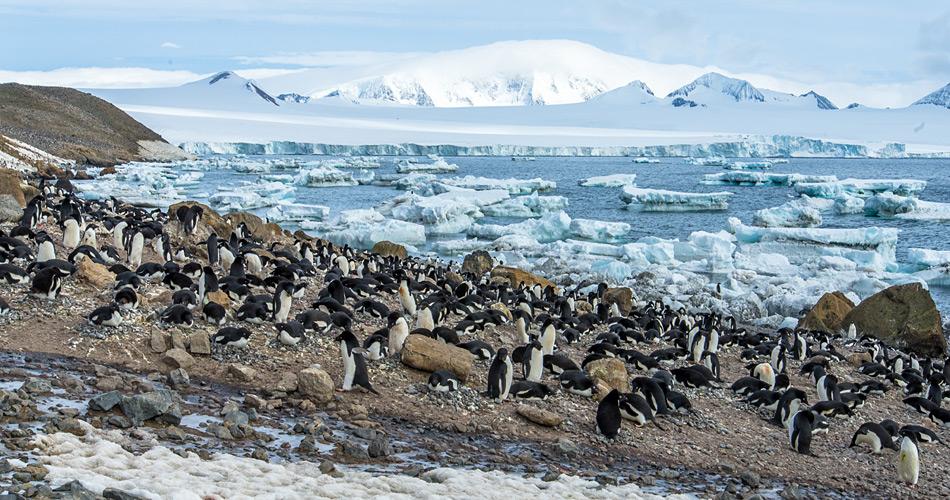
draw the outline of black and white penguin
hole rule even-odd
[[[284,323],[277,323],[275,326],[278,333],[277,337],[280,342],[285,345],[292,346],[297,344],[305,338],[303,325],[299,322],[295,320],[291,320]]]
[[[38,243],[37,247],[36,262],[44,262],[56,258],[55,248],[51,239],[44,234],[42,238],[37,238]]]
[[[788,427],[790,447],[799,453],[804,454],[811,454],[810,446],[816,417],[815,413],[808,410],[800,410],[794,414],[790,420],[790,424]]]
[[[929,419],[933,422],[941,427],[946,428],[950,428],[950,410],[943,408],[936,408],[929,412]]]
[[[79,221],[77,219],[70,217],[63,222],[63,247],[68,250],[71,250],[75,248],[80,244],[81,236],[81,230]]]
[[[377,332],[369,336],[363,343],[363,348],[366,352],[367,359],[374,361],[382,359],[388,356],[388,333],[384,329],[383,332]]]
[[[631,382],[631,388],[633,392],[640,391],[656,415],[665,415],[670,413],[666,392],[660,384],[659,380],[649,377],[636,377]]]
[[[638,427],[645,425],[648,421],[654,421],[654,416],[649,404],[641,395],[630,393],[621,395],[619,401],[619,406],[620,414],[623,419],[631,421]]]
[[[189,289],[182,289],[174,292],[172,296],[172,303],[175,304],[183,305],[189,309],[194,310],[198,303],[198,299],[194,292]]]
[[[880,454],[885,447],[896,451],[899,449],[892,436],[882,425],[874,422],[868,422],[861,425],[854,434],[850,443],[849,447],[864,445],[870,446],[872,454]]]
[[[30,294],[36,297],[52,300],[58,297],[62,287],[64,277],[62,271],[55,267],[47,267],[37,272],[32,279]]]
[[[226,322],[227,316],[227,311],[223,306],[215,302],[209,302],[202,307],[202,311],[205,321],[213,325],[222,326]]]
[[[241,305],[238,309],[235,316],[240,320],[255,324],[262,324],[267,320],[270,314],[266,305],[258,302],[252,302],[248,301]]]
[[[389,340],[388,338],[389,351],[391,355],[398,355],[401,351],[409,335],[409,326],[404,316],[400,313],[394,312],[389,315]]]
[[[123,320],[117,305],[113,303],[105,306],[98,307],[89,314],[87,318],[90,323],[94,325],[115,327],[120,325]]]
[[[834,375],[828,374],[823,374],[818,380],[816,384],[818,395],[820,401],[840,401],[840,393],[837,384],[838,380]]]
[[[138,268],[142,262],[143,252],[145,245],[145,238],[141,231],[135,231],[129,239],[127,249],[127,260],[131,268]]]
[[[415,299],[410,290],[407,279],[403,278],[400,282],[398,290],[401,305],[404,313],[410,316],[415,316],[417,307]]]
[[[910,436],[918,443],[940,443],[946,445],[938,436],[934,431],[920,425],[908,424],[900,428],[893,436]]]
[[[495,356],[495,352],[487,342],[475,339],[470,341],[458,344],[457,346],[467,350],[476,356],[476,359],[481,360],[490,360]]]
[[[507,399],[512,385],[513,375],[513,366],[507,348],[499,348],[494,357],[490,366],[488,376],[488,388],[487,392],[489,397],[497,401],[503,401]]]
[[[371,299],[365,299],[358,302],[354,307],[354,311],[362,312],[374,318],[381,318],[388,317],[390,313],[389,309],[385,304]]]
[[[620,398],[620,392],[613,388],[599,403],[596,414],[596,426],[599,433],[610,439],[614,439],[618,435],[621,425],[622,416],[619,404]]]
[[[177,304],[169,307],[162,311],[159,318],[161,323],[175,325],[193,326],[194,321],[192,312],[189,308],[183,305]]]
[[[786,428],[790,427],[791,421],[794,416],[799,410],[802,404],[808,404],[807,395],[801,389],[793,388],[788,388],[779,401],[772,419],[773,422]]]
[[[4,281],[9,284],[25,284],[30,283],[31,279],[27,271],[14,264],[5,263],[0,265],[0,281]]]
[[[273,298],[273,312],[275,321],[281,323],[286,322],[290,313],[292,305],[292,298],[295,291],[295,286],[293,282],[289,281],[283,281],[277,285]]]
[[[208,264],[211,268],[218,264],[220,260],[219,253],[219,243],[217,234],[212,231],[207,238],[206,243],[208,260]]]
[[[545,355],[553,354],[556,346],[556,338],[557,334],[553,320],[549,318],[542,326],[539,338],[542,349],[542,353]]]
[[[526,345],[523,351],[523,357],[522,361],[524,378],[528,381],[535,382],[540,382],[543,372],[543,363],[544,355],[542,351],[541,343],[537,341],[533,341]]]
[[[904,436],[901,441],[900,448],[898,453],[897,468],[898,478],[903,482],[913,486],[917,484],[919,476],[920,464],[918,446],[912,436]]]
[[[139,299],[138,295],[132,287],[121,287],[115,293],[113,299],[114,303],[122,310],[136,310],[139,304]]]
[[[460,385],[460,381],[452,372],[445,370],[439,370],[434,372],[429,376],[427,384],[429,390],[436,392],[452,392],[457,391]]]
[[[519,309],[516,309],[511,313],[514,318],[514,322],[518,336],[517,340],[522,344],[527,344],[531,340],[527,331],[531,321],[531,316],[523,310]]]
[[[212,342],[226,347],[243,348],[247,346],[249,339],[251,335],[251,331],[246,328],[240,327],[225,327],[220,329],[212,337]]]
[[[597,387],[595,382],[582,370],[569,370],[560,373],[558,377],[560,387],[570,393],[588,397],[590,397],[597,393]]]
[[[343,391],[351,391],[355,385],[363,388],[375,394],[379,394],[370,383],[366,363],[360,348],[358,340],[354,334],[349,330],[345,330],[334,339],[340,344],[340,350],[343,367],[343,379],[341,387]]]
[[[549,386],[543,383],[524,380],[519,380],[512,383],[510,393],[514,398],[528,400],[544,400],[548,397],[554,394],[555,390]]]

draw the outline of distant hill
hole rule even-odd
[[[131,161],[163,161],[184,158],[186,154],[112,104],[92,95],[69,88],[33,86],[9,83],[0,85],[0,133],[61,158],[99,166],[108,166]]]

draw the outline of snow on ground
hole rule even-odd
[[[671,191],[659,189],[646,189],[627,185],[622,188],[621,199],[628,204],[628,208],[637,207],[644,211],[690,211],[723,210],[728,209],[728,200],[734,194],[730,192],[696,193]]]
[[[613,175],[595,176],[579,181],[579,186],[590,187],[620,187],[628,185],[635,185],[636,174],[611,174]]]
[[[56,487],[76,479],[96,494],[111,486],[148,499],[174,498],[184,500],[210,498],[318,498],[337,499],[348,498],[437,499],[446,498],[457,499],[560,498],[620,499],[661,498],[644,492],[636,485],[606,486],[574,476],[562,475],[556,481],[546,482],[535,476],[525,476],[497,471],[487,472],[457,468],[437,468],[416,477],[347,471],[337,476],[321,473],[317,463],[303,462],[277,464],[226,454],[214,454],[210,460],[203,460],[193,453],[182,456],[165,447],[157,446],[137,456],[120,446],[127,438],[116,432],[103,432],[90,428],[85,438],[63,433],[39,436],[36,440],[38,459],[50,470],[47,479]]]

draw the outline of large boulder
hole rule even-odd
[[[288,234],[280,226],[274,223],[269,223],[254,214],[247,212],[233,212],[225,215],[224,218],[231,228],[236,228],[242,223],[246,225],[251,236],[254,239],[268,243],[275,241],[289,240]]]
[[[630,387],[629,378],[625,363],[621,360],[616,358],[603,358],[589,363],[586,368],[591,378],[605,384],[611,389],[615,389],[621,392],[630,392]]]
[[[207,205],[191,201],[187,201],[171,205],[168,211],[169,221],[166,227],[166,232],[175,244],[181,244],[188,241],[198,243],[206,241],[208,236],[213,232],[217,234],[219,238],[227,239],[231,232],[231,227],[227,221]],[[186,235],[176,216],[177,209],[183,206],[189,207],[197,206],[204,210],[193,235]],[[202,256],[206,256],[206,249],[202,249],[203,245],[199,245],[199,249],[203,250]]]
[[[517,407],[516,412],[527,420],[544,427],[556,427],[564,421],[564,418],[557,413],[540,408],[523,404],[522,404]]]
[[[87,283],[98,289],[103,289],[111,286],[115,280],[115,275],[104,265],[93,262],[91,259],[86,258],[80,260],[77,264],[77,275],[80,281]]]
[[[21,220],[23,215],[23,209],[12,194],[0,194],[0,222],[17,222]]]
[[[547,279],[517,268],[505,266],[497,266],[491,270],[491,279],[507,282],[512,287],[517,287],[522,284],[529,287],[538,284],[543,287],[554,286],[554,283]]]
[[[828,333],[835,333],[841,330],[842,322],[854,307],[853,302],[840,292],[836,291],[824,294],[805,316],[798,323],[797,328]]]
[[[840,325],[843,330],[854,324],[859,335],[867,334],[882,340],[899,349],[916,353],[925,356],[943,356],[947,348],[946,338],[943,336],[941,316],[929,292],[919,282],[892,286],[867,298],[849,312]]]
[[[334,391],[334,383],[330,375],[325,371],[319,367],[313,366],[300,371],[297,375],[298,381],[297,391],[302,395],[321,403],[329,402],[333,399]]]
[[[616,303],[621,313],[625,316],[629,314],[633,307],[633,290],[627,287],[620,287],[618,288],[610,288],[605,291],[603,299],[608,306],[612,304]]]
[[[494,261],[490,254],[483,250],[477,250],[465,256],[460,270],[464,273],[469,273],[479,277],[492,270],[494,265]]]
[[[408,337],[401,353],[401,361],[410,367],[429,372],[434,372],[440,370],[447,370],[453,372],[463,383],[470,376],[474,362],[474,355],[466,350],[423,335],[413,334]]]
[[[405,246],[389,241],[380,241],[373,245],[371,251],[374,253],[384,257],[396,257],[400,259],[406,259],[408,256],[408,252]]]
[[[123,397],[120,403],[121,411],[135,425],[141,425],[144,421],[159,417],[164,422],[176,425],[181,421],[181,411],[172,391],[166,390],[158,390],[135,395]]]
[[[21,178],[19,173],[11,169],[0,168],[0,196],[7,195],[11,196],[21,208],[26,206],[26,198],[21,185]]]

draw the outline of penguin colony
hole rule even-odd
[[[673,309],[659,301],[637,304],[626,314],[604,300],[607,284],[586,284],[568,291],[538,285],[513,287],[480,277],[451,274],[452,267],[428,261],[381,256],[308,238],[283,245],[256,241],[243,224],[227,235],[210,234],[203,242],[192,238],[204,216],[201,206],[182,206],[171,214],[135,207],[116,200],[86,201],[77,198],[69,181],[41,182],[39,195],[28,202],[20,222],[7,232],[0,230],[0,291],[11,293],[20,288],[39,301],[55,301],[83,258],[107,266],[115,275],[111,300],[87,313],[90,324],[106,328],[120,326],[126,313],[139,307],[142,283],[160,284],[172,292],[170,303],[162,305],[154,321],[187,330],[201,320],[217,328],[210,341],[224,349],[246,349],[253,332],[246,325],[273,325],[273,338],[292,349],[309,335],[332,337],[338,345],[343,369],[339,390],[375,391],[367,365],[399,355],[410,335],[424,335],[467,350],[487,365],[487,385],[481,395],[495,402],[566,397],[586,398],[597,408],[591,429],[612,441],[628,426],[652,425],[662,433],[664,417],[692,411],[686,390],[701,388],[731,392],[746,409],[787,430],[787,447],[801,454],[813,454],[836,417],[852,415],[888,390],[903,391],[905,405],[919,413],[921,422],[900,424],[890,419],[862,424],[849,443],[876,455],[893,452],[898,480],[916,486],[921,466],[920,445],[944,444],[935,430],[950,428],[950,410],[941,406],[950,399],[950,360],[919,359],[852,330],[840,336],[784,328],[773,334],[747,331],[731,317]],[[620,359],[631,373],[626,388],[606,388],[587,372],[591,363],[608,358]],[[857,370],[867,378],[863,383],[841,382],[834,373],[846,363],[836,344],[869,353],[871,360]],[[728,349],[747,364],[748,375],[727,383],[720,375],[719,355]],[[515,328],[513,347],[493,346],[478,338],[480,333],[508,322]],[[441,370],[431,374],[426,385],[433,392],[454,392],[463,385],[453,372]],[[795,368],[812,383],[819,400],[810,402],[802,388],[791,386],[788,373]],[[360,338],[352,329],[363,318],[385,318],[386,326]],[[172,224],[192,242],[179,247],[172,246],[169,229]],[[583,359],[562,353],[562,345],[588,345]],[[317,299],[308,305],[299,302],[307,287],[319,287]],[[233,306],[227,308],[209,298],[214,292],[225,293]],[[161,262],[143,262],[146,246],[154,249]],[[57,224],[62,235],[58,246],[45,228]],[[12,308],[0,293],[0,316],[8,315]],[[506,305],[511,317],[491,306],[500,303]],[[591,307],[587,313],[577,306],[581,300]]]

